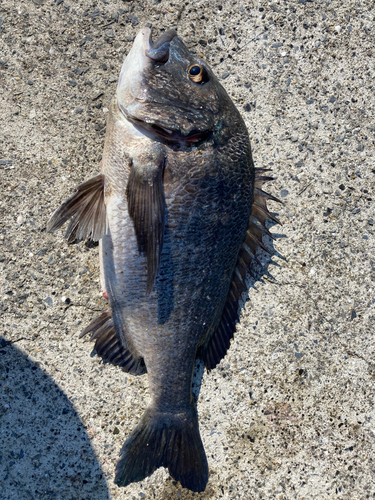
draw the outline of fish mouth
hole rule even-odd
[[[147,136],[158,141],[169,143],[184,143],[187,145],[192,145],[200,143],[206,140],[211,134],[211,130],[195,130],[197,129],[190,130],[187,134],[178,129],[172,130],[160,124],[147,122],[131,115],[128,112],[124,107],[120,105],[120,109],[125,118],[129,121],[139,130]]]
[[[180,143],[185,143],[188,145],[193,145],[198,144],[206,140],[210,136],[211,132],[208,130],[203,131],[193,130],[185,135],[181,131],[171,130],[157,124],[148,124],[143,122],[142,124],[137,126],[142,127],[149,132],[150,132],[155,136],[163,141],[167,142]]]

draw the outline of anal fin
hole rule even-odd
[[[132,355],[129,350],[124,347],[119,339],[115,329],[111,311],[108,310],[103,312],[100,316],[94,319],[85,329],[80,335],[80,338],[91,332],[90,342],[95,340],[95,349],[104,362],[118,366],[124,371],[136,375],[147,374],[147,370],[143,358]]]
[[[106,231],[106,209],[104,201],[104,176],[100,174],[77,186],[76,192],[69,198],[56,210],[47,223],[47,231],[51,232],[61,227],[67,220],[71,220],[65,235],[69,242],[90,238],[94,241],[100,240]]]

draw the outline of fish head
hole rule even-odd
[[[201,142],[210,136],[219,123],[223,105],[229,98],[206,62],[190,52],[174,30],[165,31],[153,44],[150,29],[145,27],[138,34],[131,49],[122,66],[116,94],[118,108],[125,117],[144,133],[154,139],[179,148]]]

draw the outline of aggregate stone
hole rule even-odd
[[[0,281],[0,425],[0,499],[121,498],[179,499],[329,499],[374,498],[374,308],[375,304],[374,213],[375,174],[373,4],[371,0],[274,2],[171,1],[55,2],[20,2],[15,10],[13,0],[0,2],[0,110],[1,114]],[[114,470],[121,446],[142,415],[149,397],[147,377],[131,377],[112,366],[101,364],[89,342],[78,335],[106,305],[99,286],[98,246],[82,243],[67,245],[63,228],[52,235],[45,232],[47,219],[78,184],[98,173],[104,144],[106,112],[115,87],[103,79],[117,76],[139,28],[152,23],[154,40],[164,29],[175,28],[191,49],[206,58],[239,109],[250,133],[255,167],[272,168],[275,180],[264,188],[282,199],[284,205],[268,204],[283,226],[268,225],[276,241],[264,238],[273,261],[263,251],[258,254],[260,265],[254,264],[241,310],[241,320],[227,356],[213,372],[194,379],[201,432],[211,470],[206,492],[193,495],[161,469],[143,481],[121,489],[113,484]]]

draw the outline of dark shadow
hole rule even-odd
[[[0,499],[43,500],[62,499],[71,500],[106,500],[110,498],[105,480],[86,431],[76,411],[64,393],[42,369],[15,347],[0,336]]]
[[[91,249],[99,246],[99,242],[98,241],[94,241],[91,239],[87,239],[85,243],[85,247],[88,249]],[[72,243],[76,243],[78,241],[76,240]]]

